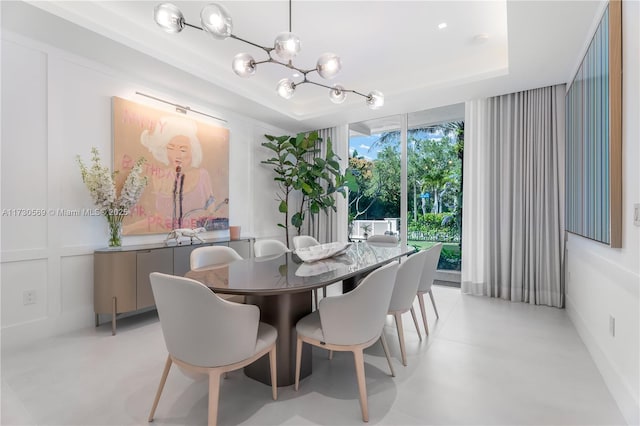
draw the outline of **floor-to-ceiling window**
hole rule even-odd
[[[349,166],[358,186],[358,190],[349,192],[349,227],[351,239],[365,239],[370,235],[385,233],[399,235],[400,231],[401,205],[401,163],[400,116],[395,116],[377,120],[371,124],[376,126],[371,128],[366,122],[351,126],[349,145]]]
[[[349,203],[350,239],[355,240],[382,233],[398,235],[409,244],[421,248],[427,248],[439,242],[444,244],[438,268],[442,270],[461,270],[462,160],[464,137],[463,105],[442,109],[389,117],[354,124],[350,125],[350,153],[349,164],[358,184],[358,191],[350,192]],[[407,179],[403,191],[403,178]]]

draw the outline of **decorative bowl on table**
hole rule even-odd
[[[330,258],[312,262],[304,262],[298,266],[295,272],[295,275],[301,277],[306,277],[315,276],[330,272],[335,270],[352,264],[351,260],[347,257],[336,258]]]
[[[323,244],[297,249],[294,253],[304,262],[312,262],[333,257],[344,253],[352,243],[335,242]]]

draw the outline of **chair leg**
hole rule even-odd
[[[402,362],[404,366],[407,366],[405,346],[404,336],[403,329],[401,314],[397,311],[394,315],[397,329],[401,352]]]
[[[334,351],[330,350],[328,352],[328,359],[331,360],[333,359],[333,352]]]
[[[317,312],[318,308],[318,302],[319,304],[318,297],[318,290],[317,288],[313,290],[314,292],[314,303],[315,309]]]
[[[419,328],[415,311],[413,307],[411,307],[410,311],[413,319],[416,330],[420,340],[422,340],[422,337]]]
[[[152,407],[148,420],[148,422],[152,422],[155,412],[168,375],[172,362],[171,357],[167,355],[167,358],[163,372],[161,378]]]
[[[359,391],[359,396],[362,414],[362,418],[364,422],[368,422],[369,418],[368,411],[368,406],[365,374],[363,353],[362,349],[357,349],[353,351],[354,355],[354,358],[357,378]]]
[[[439,318],[439,316],[435,302],[434,297],[432,291],[432,289],[430,289],[429,292],[430,298],[437,318]]]
[[[217,371],[211,371],[209,374],[209,396],[208,419],[208,426],[216,426],[217,422],[218,404],[219,399],[220,379],[220,373]]]
[[[429,333],[429,330],[427,322],[426,311],[424,300],[424,293],[418,293],[418,299],[422,316],[424,326],[425,330],[425,333],[428,337]]]
[[[273,400],[277,400],[277,375],[276,352],[276,348],[275,343],[273,347],[269,352],[270,370],[272,386],[272,394]]]
[[[386,343],[386,338],[383,331],[380,337],[380,340],[388,362],[389,367],[391,372],[391,376],[395,378],[395,372],[392,365],[390,354],[387,342]]]
[[[296,360],[295,381],[295,390],[297,391],[299,387],[299,380],[301,365],[302,348],[303,342],[300,338],[297,339],[296,350]]]

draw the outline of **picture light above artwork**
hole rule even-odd
[[[185,114],[188,112],[192,112],[211,118],[221,121],[226,123],[228,121],[209,114],[205,113],[195,110],[190,107],[167,101],[163,99],[153,96],[140,92],[136,91],[135,94],[142,96],[164,103],[175,107],[177,112]]]

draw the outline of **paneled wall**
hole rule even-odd
[[[4,213],[0,221],[1,245],[1,317],[3,349],[13,345],[29,343],[35,339],[67,333],[80,328],[93,327],[93,250],[107,245],[106,220],[98,216],[62,216],[57,209],[76,210],[93,207],[89,193],[83,183],[74,157],[78,154],[88,160],[92,145],[100,150],[105,164],[110,164],[112,147],[111,96],[117,96],[171,111],[170,107],[136,95],[136,90],[177,101],[175,93],[169,95],[160,87],[134,80],[125,73],[5,30],[2,35],[2,104],[1,191],[0,206]],[[263,133],[286,134],[292,133],[210,105],[195,105],[188,99],[178,99],[183,103],[227,120],[230,131],[230,224],[242,226],[243,234],[259,237],[279,236],[277,203],[273,194],[276,188],[269,170],[259,164],[264,154],[260,145]],[[164,234],[140,237],[124,237],[124,245],[162,241]],[[43,209],[46,214],[39,216],[16,216],[11,209]],[[225,231],[220,231],[210,236],[224,235]]]

